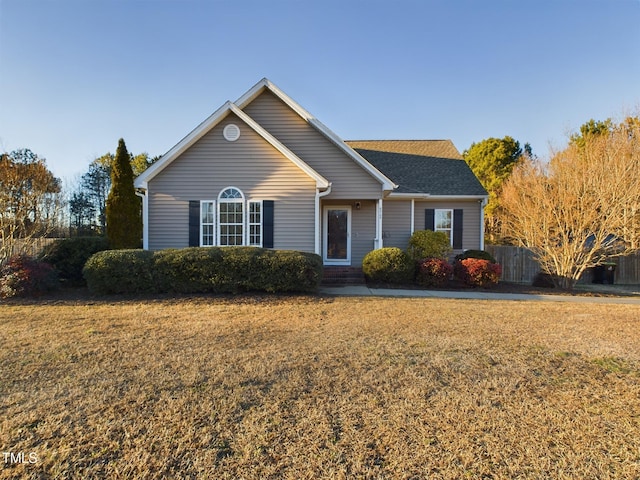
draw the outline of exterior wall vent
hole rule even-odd
[[[230,124],[226,125],[223,130],[223,135],[226,140],[232,142],[236,141],[240,136],[240,128],[235,124]]]

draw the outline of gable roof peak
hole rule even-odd
[[[234,103],[227,101],[211,115],[194,129],[156,162],[135,179],[134,184],[135,188],[146,188],[147,182],[151,180],[172,162],[223,120],[230,114],[234,114],[237,118],[259,135],[310,177],[316,181],[317,188],[328,188],[330,184],[328,180],[314,170],[294,153],[238,107]]]

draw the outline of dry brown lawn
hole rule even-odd
[[[250,296],[131,300],[72,300],[0,304],[0,445],[4,458],[0,457],[0,478],[287,478],[455,479],[464,478],[601,479],[640,478],[640,314],[638,306],[446,300]]]

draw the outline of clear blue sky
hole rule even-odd
[[[235,100],[264,76],[272,81],[344,139],[452,139],[460,151],[485,138],[511,135],[523,144],[528,141],[539,156],[546,156],[549,144],[559,147],[565,144],[567,133],[591,118],[619,117],[640,107],[640,0],[268,0],[0,0],[0,151],[27,147],[44,158],[55,175],[71,181],[95,158],[116,148],[119,137],[124,138],[131,153],[163,154],[227,100]]]

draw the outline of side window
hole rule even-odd
[[[200,205],[201,209],[200,222],[200,246],[215,246],[215,201],[201,201]]]
[[[453,242],[453,210],[449,209],[435,209],[434,227],[434,231],[439,231],[445,233],[449,239],[451,245]]]
[[[262,201],[251,201],[249,204],[249,221],[248,225],[249,229],[249,245],[260,247],[262,246]]]

